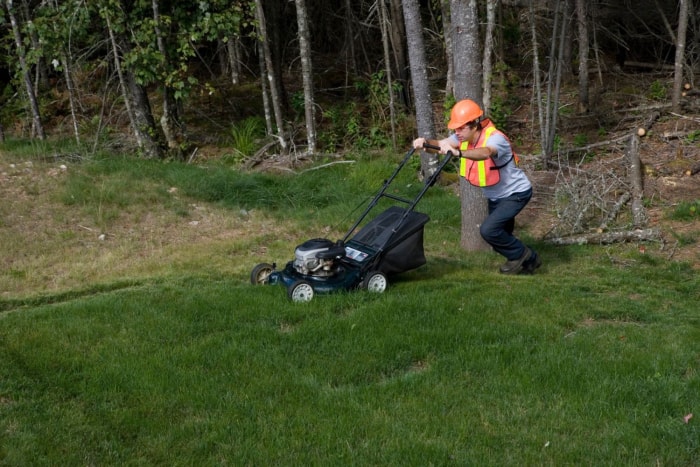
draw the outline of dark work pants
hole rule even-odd
[[[513,234],[516,216],[527,204],[532,196],[532,189],[529,190],[514,194],[506,198],[494,200],[488,200],[488,210],[489,214],[480,227],[480,233],[482,237],[495,251],[503,256],[508,260],[517,260],[525,253],[525,245],[517,238]]]

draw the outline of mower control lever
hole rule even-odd
[[[439,151],[442,149],[438,146],[426,142],[422,145],[425,149],[429,149],[437,151]],[[460,153],[458,152],[448,151],[447,154],[448,154],[452,157],[455,157],[460,155]]]

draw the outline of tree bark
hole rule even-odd
[[[68,55],[66,52],[62,52],[62,56],[64,76],[69,97],[69,102],[74,134],[76,142],[79,146],[80,142],[80,135],[77,117],[76,106],[77,108],[74,85],[71,72],[72,66],[72,62],[69,61]]]
[[[635,241],[652,241],[660,239],[660,232],[656,229],[649,228],[647,229],[637,229],[629,231],[601,232],[597,232],[566,237],[561,237],[546,239],[545,242],[556,245],[572,245],[595,244],[604,244],[621,243]]]
[[[120,49],[128,51],[130,47],[125,40],[118,42],[110,16],[110,12],[105,9],[102,13],[105,20],[114,57],[114,63],[122,90],[123,99],[138,146],[146,157],[161,157],[162,153],[155,137],[156,129],[146,91],[136,80],[132,73],[123,69],[119,52]]]
[[[455,100],[470,98],[483,106],[483,97],[482,80],[483,70],[481,61],[473,58],[482,56],[477,4],[476,0],[451,0],[452,38],[454,52],[455,90]]]
[[[547,136],[546,149],[547,159],[544,163],[548,162],[549,155],[553,153],[558,121],[558,116],[559,98],[563,66],[564,45],[568,21],[561,12],[561,7],[558,3],[556,10],[555,17],[555,24],[552,35],[552,47],[550,55],[550,72],[548,88],[547,104]],[[561,23],[561,29],[556,28],[558,23]],[[556,46],[558,38],[559,44]],[[556,59],[554,57],[556,51]]]
[[[310,37],[305,0],[295,0],[297,16],[299,44],[301,61],[304,96],[305,117],[307,136],[307,154],[312,155],[316,153],[316,135],[315,112],[314,87],[313,80],[313,69],[311,57],[311,52]]]
[[[416,120],[418,135],[433,140],[435,133],[435,128],[428,76],[428,69],[425,52],[418,0],[403,0],[403,10],[409,54],[409,59],[416,112]],[[420,177],[426,181],[437,169],[438,159],[437,155],[426,152],[421,152],[421,172]]]
[[[277,81],[275,70],[268,39],[264,10],[261,0],[255,0],[257,24],[265,68],[264,75],[261,79],[267,79],[269,87],[271,105],[277,132],[277,136],[282,152],[286,152],[288,145],[284,133],[284,125],[283,121],[281,100],[278,92],[279,88]]]
[[[178,114],[175,96],[172,88],[167,85],[164,78],[164,83],[161,88],[163,103],[162,115],[160,120],[161,128],[165,137],[169,151],[173,152],[179,160],[182,156],[179,141],[181,136],[180,132],[181,124]],[[163,71],[167,74],[172,68],[170,63],[169,56],[160,27],[161,22],[160,17],[158,0],[152,0],[153,19],[157,45],[163,65]]]
[[[588,84],[589,76],[588,72],[589,40],[588,30],[587,7],[589,0],[576,0],[576,12],[578,28],[579,70],[578,69],[579,113],[587,113],[589,109],[589,89]]]
[[[647,224],[647,217],[643,202],[643,187],[641,163],[639,153],[640,138],[636,133],[631,136],[627,152],[629,168],[629,178],[632,194],[631,208],[633,217],[633,224],[635,228],[640,228]]]
[[[454,49],[459,52],[454,55],[455,81],[455,100],[470,98],[478,103],[482,103],[482,65],[480,60],[472,60],[481,55],[477,4],[475,0],[451,0],[451,16],[453,24],[453,41]],[[480,225],[488,214],[487,203],[481,189],[468,183],[465,178],[461,176],[460,181],[461,215],[461,247],[468,251],[488,250],[490,246],[480,236]]]
[[[493,69],[492,64],[494,35],[496,16],[496,10],[498,6],[498,0],[487,0],[486,4],[487,14],[487,23],[484,43],[483,66],[483,108],[485,113],[489,113],[491,102],[491,97]]]
[[[409,67],[407,61],[405,21],[403,19],[402,0],[390,0],[390,4],[391,8],[389,18],[389,29],[391,41],[391,51],[393,52],[395,73],[392,74],[392,80],[400,84],[398,91],[399,102],[407,107],[411,105],[410,97],[408,88],[409,74]]]
[[[443,33],[443,37],[445,45],[445,58],[447,66],[446,71],[446,77],[445,92],[446,96],[455,96],[454,85],[454,65],[452,39],[452,29],[450,9],[450,0],[442,0],[441,5]]]
[[[533,62],[534,92],[535,103],[534,107],[537,114],[540,133],[541,156],[546,165],[547,160],[546,145],[546,128],[544,122],[544,112],[542,104],[542,83],[539,56],[539,48],[536,29],[536,19],[534,7],[535,0],[529,0],[529,20],[531,32]]]
[[[24,47],[19,25],[14,12],[13,4],[13,0],[6,0],[6,6],[10,20],[16,48],[17,48],[17,57],[20,63],[20,67],[24,83],[32,114],[33,129],[37,137],[41,140],[46,139],[45,131],[43,126],[37,98],[35,94],[29,69],[26,58],[26,53]]]
[[[688,0],[679,0],[679,15],[677,32],[676,37],[676,49],[674,67],[674,75],[672,99],[672,110],[677,113],[681,111],[680,99],[683,87],[683,68],[685,57],[685,48],[688,19]]]
[[[392,143],[393,150],[396,150],[396,127],[395,108],[394,93],[392,79],[391,53],[389,31],[391,27],[388,14],[386,10],[386,5],[384,1],[380,0],[379,5],[380,28],[382,36],[382,42],[383,46],[385,71],[389,101],[390,119]]]

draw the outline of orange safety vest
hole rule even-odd
[[[483,187],[496,185],[500,180],[500,169],[504,167],[515,158],[516,164],[520,161],[515,154],[511,147],[512,158],[498,167],[492,157],[482,160],[473,160],[465,158],[460,158],[460,176],[465,177],[473,186]],[[462,142],[460,146],[461,151],[485,147],[488,140],[494,131],[498,131],[492,122],[488,121],[487,125],[482,130],[478,140],[473,146],[467,141]]]

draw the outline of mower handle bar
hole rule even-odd
[[[423,145],[423,148],[428,149],[439,151],[442,149],[439,146],[435,145],[425,142]],[[453,158],[456,154],[453,151],[448,151],[449,155],[450,153]],[[459,153],[460,152],[456,153],[459,154]]]

